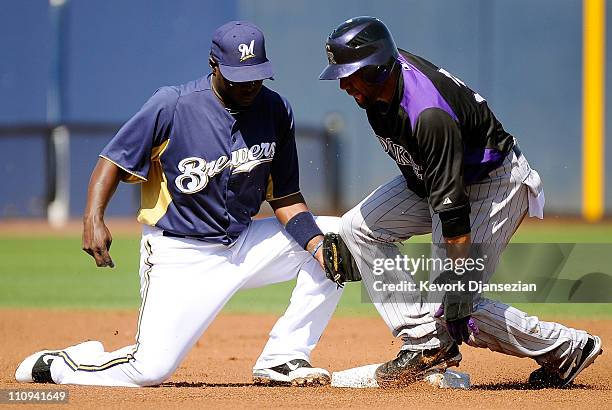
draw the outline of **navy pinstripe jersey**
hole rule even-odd
[[[491,171],[499,166],[514,144],[514,138],[505,131],[488,106],[484,99],[451,74],[420,57],[401,50],[398,60],[401,72],[395,94],[391,104],[377,104],[367,110],[368,119],[384,150],[395,160],[406,180],[409,188],[420,196],[428,198],[431,208],[440,216],[444,237],[450,237],[470,233],[470,206],[465,186],[481,180]]]
[[[222,105],[211,89],[209,76],[181,85],[160,88],[119,131],[103,150],[100,156],[112,162],[127,172],[124,182],[142,182],[139,221],[175,234],[194,236],[205,241],[230,244],[247,228],[263,201],[277,199],[299,192],[298,160],[295,143],[293,114],[289,103],[273,90],[263,87],[251,106],[237,113],[229,113]]]

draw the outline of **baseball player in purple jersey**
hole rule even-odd
[[[243,21],[224,24],[214,33],[209,61],[213,74],[182,85],[160,88],[122,128],[104,149],[91,177],[84,219],[83,249],[95,259],[97,266],[114,266],[109,251],[112,238],[103,218],[105,209],[120,181],[141,183],[141,207],[137,219],[144,225],[141,245],[140,272],[142,301],[135,344],[107,353],[100,342],[90,341],[64,349],[40,351],[25,359],[16,370],[17,381],[131,387],[157,385],[170,377],[192,347],[233,294],[240,289],[251,288],[298,278],[289,306],[270,333],[270,337],[253,369],[255,383],[280,383],[297,385],[326,384],[331,380],[328,371],[310,366],[310,356],[337,304],[342,292],[324,276],[321,253],[322,231],[338,231],[339,218],[313,217],[300,194],[293,114],[289,103],[277,93],[262,85],[263,80],[273,78],[272,66],[266,57],[263,33],[254,25]],[[252,220],[265,199],[273,209],[277,218]]]
[[[468,302],[446,295],[442,303],[424,301],[419,292],[375,292],[373,288],[375,262],[399,257],[398,243],[416,235],[431,233],[433,244],[445,244],[454,259],[466,256],[471,244],[488,244],[487,272],[494,272],[500,254],[526,215],[543,218],[544,197],[539,176],[529,165],[513,136],[506,132],[489,108],[485,99],[451,74],[420,57],[397,48],[388,29],[380,20],[370,17],[357,17],[340,24],[327,38],[326,49],[329,64],[319,77],[325,80],[340,79],[340,86],[366,111],[369,122],[383,148],[399,167],[401,174],[376,190],[342,217],[340,234],[356,261],[365,285],[377,309],[395,336],[403,337],[403,346],[396,359],[383,364],[375,371],[378,384],[404,384],[416,380],[428,371],[458,365],[461,357],[458,347],[462,342],[515,356],[533,358],[542,366],[528,378],[532,384],[560,387],[567,385],[602,352],[602,344],[599,337],[555,323],[543,321],[505,304],[471,294]],[[411,280],[411,276],[400,268],[385,271],[386,277]]]

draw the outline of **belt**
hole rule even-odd
[[[195,240],[201,241],[212,245],[216,244],[225,245],[226,247],[230,247],[234,245],[238,241],[232,240],[228,243],[221,242],[211,241],[206,236],[202,235],[189,235],[179,234],[167,231],[162,231],[162,236],[174,238],[190,239]]]
[[[162,233],[163,236],[175,238],[191,239],[200,240],[205,240],[205,237],[202,235],[190,235],[178,234],[164,230]]]

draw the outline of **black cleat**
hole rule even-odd
[[[422,379],[431,373],[438,372],[442,372],[449,367],[458,366],[462,358],[461,354],[457,345],[454,343],[448,346],[419,351],[401,350],[398,354],[396,358],[379,366],[375,372],[375,377],[377,382],[380,387],[400,387],[408,385]]]
[[[52,379],[50,370],[51,364],[58,356],[54,354],[45,354],[40,357],[33,366],[32,371],[32,378],[34,382],[39,383],[55,383]]]
[[[597,357],[603,352],[601,339],[596,336],[589,335],[589,339],[575,360],[559,369],[546,367],[541,367],[531,373],[528,380],[529,384],[536,388],[563,388],[569,386],[574,380],[578,374],[594,362]]]

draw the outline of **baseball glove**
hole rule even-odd
[[[333,233],[326,233],[324,237],[323,246],[323,255],[326,277],[335,283],[342,288],[345,282],[356,282],[362,279],[355,261],[340,235]]]

